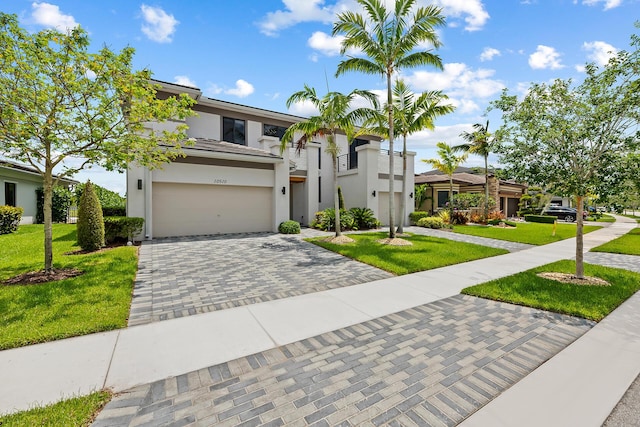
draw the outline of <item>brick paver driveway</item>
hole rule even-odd
[[[594,322],[518,306],[461,295],[452,297],[219,365],[137,387],[115,397],[97,418],[94,427],[151,425],[184,426],[259,426],[355,425],[426,426],[455,425],[525,376],[592,327]]]
[[[139,265],[129,322],[130,326],[304,294],[392,277],[391,274],[334,253],[302,240],[300,236],[296,236],[268,233],[255,233],[218,236],[205,236],[155,240],[151,242],[144,242],[140,249]]]

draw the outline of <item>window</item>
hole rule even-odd
[[[281,140],[283,136],[287,129],[287,127],[280,126],[276,125],[267,124],[263,124],[263,135],[265,136],[269,136],[276,137]]]
[[[320,203],[322,202],[322,198],[321,196],[322,192],[321,177],[319,177],[318,180],[318,203]]]
[[[448,190],[446,191],[438,191],[438,203],[437,208],[442,208],[446,207],[446,204],[449,198],[449,194]],[[453,190],[453,195],[459,194],[458,193],[458,191]]]
[[[246,145],[245,130],[245,121],[243,120],[236,119],[224,117],[223,120],[223,141],[242,145]]]
[[[361,139],[354,139],[352,143],[349,146],[348,169],[356,169],[358,166],[358,154],[356,148],[362,145],[368,144],[369,141]]]
[[[4,186],[5,194],[5,205],[12,206],[16,207],[16,185],[15,183],[5,182]]]

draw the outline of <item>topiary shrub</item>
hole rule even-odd
[[[311,227],[324,231],[335,231],[335,211],[333,208],[329,208],[322,211],[316,212],[314,220],[310,224]],[[354,219],[351,213],[345,210],[340,210],[341,231],[356,230],[358,229]]]
[[[466,212],[458,211],[454,211],[450,216],[450,224],[466,225],[469,221],[469,217]]]
[[[504,219],[492,219],[488,221],[489,226],[490,225],[500,225],[501,223],[508,226],[512,227],[516,227],[517,225],[515,222],[506,220]]]
[[[102,212],[100,203],[94,191],[91,182],[87,181],[79,203],[78,210],[77,233],[78,244],[84,251],[94,251],[104,246],[105,232]]]
[[[296,221],[292,220],[288,220],[281,223],[280,224],[278,228],[279,232],[283,234],[299,234],[300,232],[300,224]]]
[[[142,232],[142,228],[144,223],[144,219],[139,217],[110,216],[112,217],[104,217],[105,243],[113,243],[119,241],[133,241],[133,238]]]
[[[4,205],[0,205],[0,234],[9,234],[17,231],[18,227],[20,223],[23,212],[23,208]]]
[[[416,224],[417,226],[422,227],[436,229],[446,228],[446,224],[441,217],[437,216],[432,216],[430,217],[424,217],[419,219]]]
[[[547,223],[553,223],[558,220],[556,216],[542,215],[525,215],[525,218],[524,216],[526,222]]]
[[[418,220],[422,218],[429,217],[429,212],[423,211],[414,211],[409,214],[409,218],[411,223],[413,224],[417,224]]]
[[[374,216],[374,212],[369,208],[364,208],[354,207],[349,210],[349,212],[352,216],[354,220],[356,226],[358,230],[374,229],[380,227],[380,221]]]
[[[66,223],[68,211],[73,199],[71,191],[66,188],[58,186],[54,186],[52,196],[52,222],[57,223]],[[40,224],[44,223],[44,191],[42,187],[36,189],[37,206],[36,219],[36,223]]]

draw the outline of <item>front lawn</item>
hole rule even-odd
[[[6,285],[1,282],[22,273],[44,269],[43,225],[27,225],[19,227],[18,233],[0,235],[0,246],[2,250],[0,260],[0,350],[97,332],[126,327],[137,265],[137,247],[119,247],[98,252],[79,255],[64,255],[80,249],[76,244],[76,226],[72,224],[53,224],[53,239],[54,268],[75,268],[85,272],[80,276],[59,281],[33,285]]]
[[[556,228],[555,237],[553,234],[553,224],[549,224],[522,222],[518,222],[516,227],[504,227],[472,225],[458,225],[454,226],[453,231],[457,233],[471,235],[534,245],[542,245],[555,242],[574,237],[576,233],[576,225],[557,223]],[[585,234],[601,228],[600,226],[585,225],[583,230]]]
[[[640,228],[635,228],[626,234],[604,244],[592,249],[593,252],[604,252],[620,254],[635,255],[640,255]]]
[[[598,217],[590,215],[586,218],[586,221],[597,222],[606,222],[610,223],[615,222],[615,218],[613,216],[606,214],[602,214],[602,215]]]
[[[640,289],[640,274],[625,270],[588,264],[584,264],[585,270],[585,276],[593,276],[606,280],[612,286],[585,286],[561,283],[557,281],[539,277],[536,273],[545,272],[552,272],[575,273],[575,261],[563,260],[510,276],[463,289],[463,294],[512,303],[584,318],[599,321]]]
[[[78,397],[62,401],[58,403],[43,407],[39,407],[26,411],[19,412],[11,415],[0,416],[0,425],[4,427],[19,426],[89,426],[95,418],[100,410],[111,400],[111,394],[107,391],[101,391],[86,396]]]
[[[307,239],[308,241],[342,255],[387,271],[397,275],[401,275],[445,266],[508,253],[506,250],[494,248],[426,236],[412,235],[403,238],[412,242],[413,246],[393,246],[380,244],[376,241],[388,237],[387,233],[379,232],[377,233],[351,234],[348,236],[354,239],[355,243],[340,245],[333,244],[323,241],[324,237]]]

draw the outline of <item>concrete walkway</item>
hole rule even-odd
[[[0,413],[26,409],[35,403],[44,404],[105,387],[118,391],[198,370],[255,354],[456,295],[462,288],[562,259],[573,258],[575,242],[570,240],[448,267],[331,290],[103,333],[0,352]],[[472,425],[498,425],[493,404],[508,398],[505,407],[514,407],[514,401],[536,408],[549,404],[550,418],[553,422],[545,421],[547,425],[563,425],[554,414],[565,413],[568,417],[581,415],[588,423],[579,425],[600,425],[640,371],[640,295],[636,295],[593,329],[467,420]],[[585,236],[585,250],[624,234],[637,225],[620,217],[619,222]],[[598,389],[608,396],[597,401],[573,399]],[[529,405],[533,398],[543,399],[553,397],[553,402],[540,401],[539,405]],[[520,425],[520,421],[507,418],[507,425]],[[498,410],[500,417],[517,411]],[[549,386],[554,379],[565,386]],[[519,389],[529,392],[509,397]],[[583,383],[591,377],[589,388]],[[527,414],[524,424],[533,416]]]

